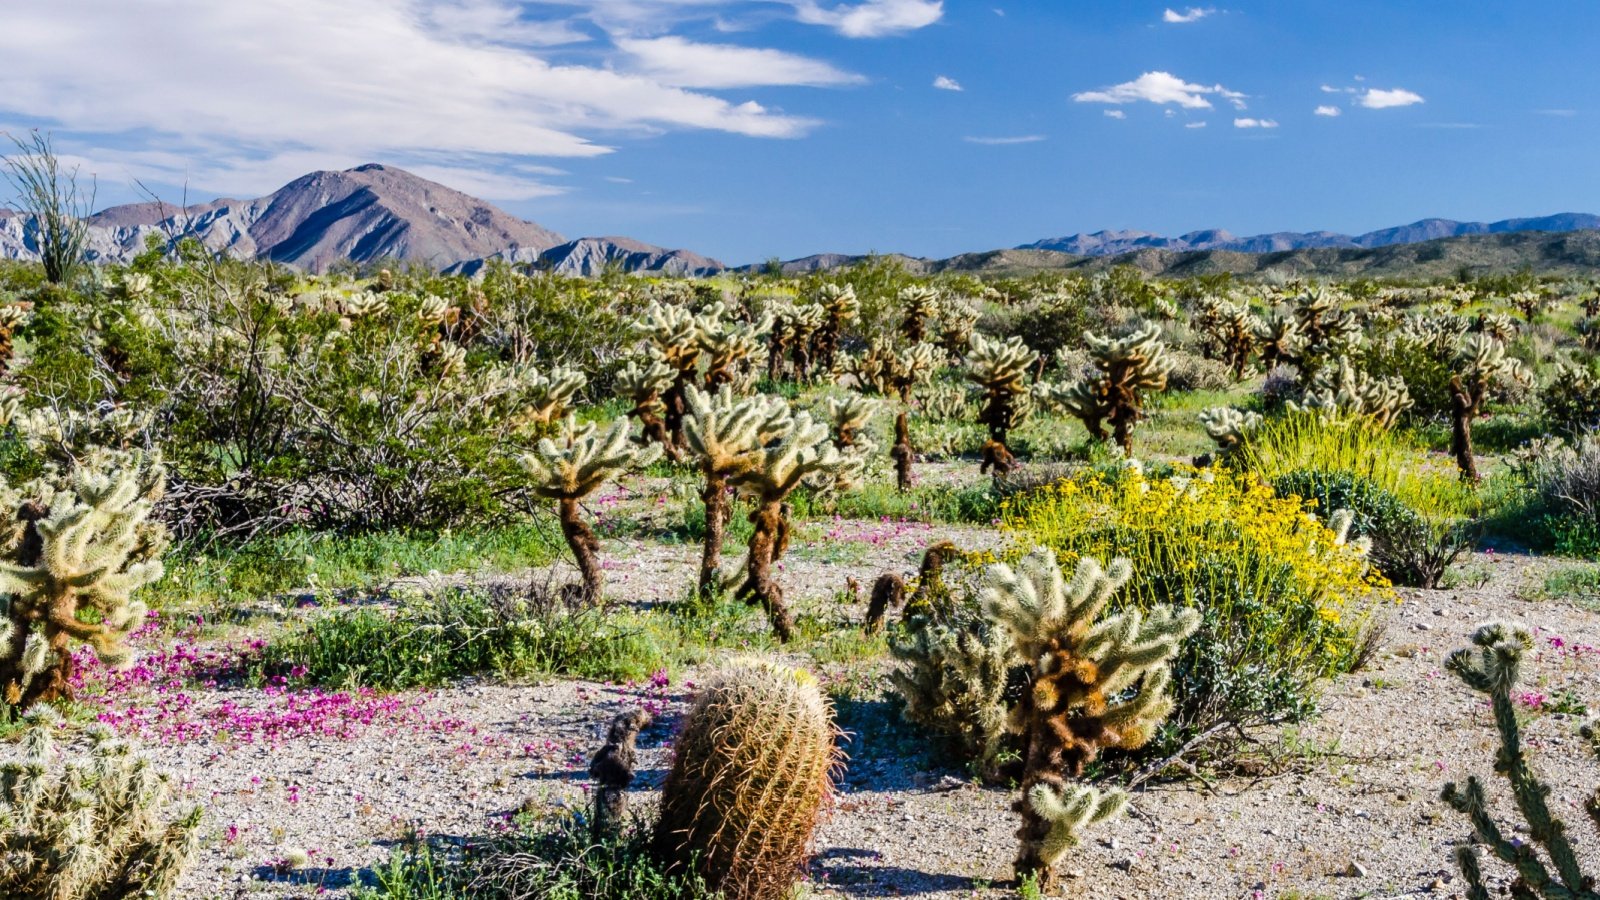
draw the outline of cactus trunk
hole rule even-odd
[[[912,467],[915,459],[915,452],[909,440],[908,414],[903,411],[897,415],[895,427],[895,443],[890,451],[895,467],[898,490],[902,492],[910,491],[914,482]]]
[[[581,516],[578,498],[567,497],[559,501],[559,517],[563,534],[573,554],[582,579],[584,598],[587,602],[596,602],[600,598],[603,587],[603,575],[598,556],[600,548],[599,541]]]
[[[784,521],[784,505],[782,501],[764,498],[750,516],[755,531],[750,539],[746,578],[737,593],[738,598],[751,605],[760,605],[766,610],[778,641],[786,642],[793,637],[793,618],[783,601],[781,587],[771,578],[771,566],[781,555],[787,543],[788,524]]]
[[[1450,380],[1450,391],[1452,414],[1452,431],[1451,452],[1455,459],[1463,479],[1474,482],[1480,479],[1477,469],[1471,435],[1471,424],[1477,413],[1476,405],[1471,394],[1463,385],[1458,375]]]
[[[698,582],[698,594],[703,597],[716,593],[718,585],[718,573],[721,563],[721,553],[726,531],[726,526],[730,512],[726,478],[719,474],[708,474],[702,493],[705,515],[705,527],[704,544]]]

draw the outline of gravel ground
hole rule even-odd
[[[1392,618],[1386,648],[1369,670],[1331,683],[1316,721],[1256,736],[1266,745],[1299,748],[1291,763],[1216,778],[1152,784],[1136,796],[1133,813],[1101,829],[1065,865],[1069,893],[1114,897],[1451,897],[1460,893],[1450,854],[1470,829],[1436,798],[1444,781],[1489,773],[1495,741],[1486,708],[1441,667],[1480,621],[1499,617],[1541,625],[1540,650],[1524,677],[1526,689],[1548,697],[1569,688],[1595,709],[1600,703],[1600,614],[1562,601],[1521,599],[1550,566],[1527,557],[1483,554],[1470,564],[1489,579],[1481,588],[1408,593]],[[180,898],[344,896],[408,834],[471,836],[499,829],[518,808],[556,809],[584,803],[587,762],[614,712],[642,704],[658,715],[641,740],[641,803],[663,780],[670,729],[693,687],[692,673],[679,684],[610,685],[567,680],[521,685],[470,683],[396,699],[356,699],[338,713],[338,736],[286,732],[250,744],[216,732],[148,742],[152,757],[180,774],[193,797],[208,807],[208,845],[180,890]],[[837,805],[817,835],[812,891],[819,896],[1000,897],[1014,848],[1011,792],[971,785],[956,772],[918,770],[921,743],[880,700],[840,705],[852,760]],[[797,603],[859,620],[861,606],[841,604],[834,594],[852,574],[866,583],[882,569],[911,569],[922,546],[948,536],[971,543],[978,531],[887,523],[840,523],[815,526],[782,575]],[[1573,820],[1600,773],[1575,736],[1576,719],[1555,713],[1534,713],[1526,733],[1538,770],[1556,786],[1552,802]],[[639,603],[676,599],[693,574],[694,547],[611,541],[611,591]],[[273,715],[287,700],[257,691],[197,690],[188,697],[185,716],[202,721],[213,710]],[[1600,870],[1600,845],[1585,824],[1572,821],[1587,866]],[[291,871],[276,862],[301,853],[311,861]],[[1497,808],[1508,809],[1503,783],[1490,782]]]

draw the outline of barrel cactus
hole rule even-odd
[[[674,762],[662,790],[661,810],[654,837],[655,852],[672,871],[695,870],[728,900],[778,900],[789,897],[809,850],[812,833],[833,790],[833,778],[841,764],[831,710],[814,678],[804,671],[760,660],[739,660],[698,693],[674,743]]]

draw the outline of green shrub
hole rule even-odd
[[[1370,479],[1341,471],[1298,470],[1281,475],[1272,482],[1279,496],[1301,498],[1309,509],[1325,521],[1334,514],[1346,510],[1352,515],[1351,537],[1370,539],[1373,564],[1392,582],[1403,586],[1437,588],[1447,568],[1472,547],[1471,529],[1462,523],[1429,521]]]
[[[1280,497],[1248,475],[1191,472],[1159,479],[1127,467],[1086,471],[1008,502],[1003,528],[1015,537],[1017,551],[1037,544],[1055,549],[1062,559],[1127,557],[1135,574],[1117,603],[1149,610],[1161,605],[1192,606],[1202,612],[1201,628],[1182,648],[1174,664],[1176,711],[1156,744],[1158,753],[1219,722],[1251,723],[1299,718],[1313,709],[1316,683],[1328,675],[1349,670],[1359,659],[1370,620],[1395,596],[1382,576],[1372,570],[1362,552],[1324,525],[1304,515],[1299,500]]]
[[[358,896],[364,900],[618,900],[715,900],[719,895],[693,874],[668,875],[650,853],[650,830],[640,827],[631,828],[614,842],[593,844],[586,822],[568,817],[548,826],[469,843],[461,849],[415,841],[396,851],[387,864],[376,869],[377,887],[363,890]]]
[[[463,676],[490,673],[502,675],[565,674],[598,680],[639,679],[660,668],[664,660],[643,630],[600,608],[576,605],[544,587],[525,592],[454,587],[408,599],[392,612],[369,607],[334,611],[271,641],[262,652],[258,675],[288,675],[321,685],[397,690],[440,684]]]

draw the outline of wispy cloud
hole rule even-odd
[[[943,75],[938,75],[931,84],[935,89],[957,92],[963,91],[963,87],[955,80]]]
[[[873,0],[852,4],[842,4],[826,8],[811,0],[801,0],[795,4],[797,19],[803,23],[829,26],[845,37],[860,38],[882,37],[920,29],[938,21],[943,15],[943,0]]]
[[[1274,129],[1278,127],[1276,120],[1251,118],[1234,118],[1233,123],[1234,127],[1242,129]]]
[[[1104,115],[1109,118],[1118,119],[1126,119],[1126,113],[1119,109],[1109,109],[1103,111]]]
[[[1342,111],[1340,107],[1331,105],[1318,105],[1314,111],[1314,115],[1325,117],[1337,117],[1341,115]]]
[[[1047,140],[1044,135],[1033,135],[1009,136],[996,136],[992,137],[980,136],[968,136],[963,139],[970,143],[988,146],[1003,146],[1035,143]]]
[[[612,65],[556,63],[541,46],[585,38],[571,27],[524,22],[525,5],[511,0],[457,0],[446,4],[407,0],[275,0],[268,4],[164,0],[162,28],[150,30],[147,7],[90,0],[14,0],[6,5],[0,56],[29,78],[10,81],[0,98],[0,121],[50,124],[63,139],[62,149],[85,154],[132,177],[234,191],[269,190],[310,169],[379,160],[407,166],[497,171],[504,183],[495,197],[556,189],[513,163],[535,157],[589,157],[612,152],[603,137],[687,128],[774,139],[804,136],[818,123],[809,118],[691,88],[776,83],[844,83],[856,77],[794,54],[659,39],[634,43],[621,53],[648,71],[628,72]],[[183,59],[184,66],[152,65],[151,59]],[[750,73],[729,72],[733,63],[749,63]]]
[[[1396,88],[1397,89],[1368,89],[1358,94],[1356,102],[1361,106],[1371,109],[1396,108],[1425,103],[1424,98],[1420,95],[1409,90]]]
[[[1163,16],[1163,22],[1173,24],[1180,24],[1191,23],[1216,13],[1216,8],[1210,8],[1189,7],[1183,13],[1170,8],[1165,9]]]
[[[692,42],[677,35],[648,39],[618,38],[615,43],[620,50],[632,57],[639,72],[663,84],[677,87],[719,89],[760,86],[819,86],[857,84],[866,81],[862,76],[840,70],[826,62],[778,50]]]
[[[1534,114],[1556,117],[1574,117],[1577,113],[1576,109],[1562,108],[1535,109]]]
[[[1188,129],[1199,129],[1207,127],[1208,122],[1202,121],[1187,122],[1184,127]]]
[[[1214,107],[1207,96],[1212,95],[1223,97],[1237,109],[1245,109],[1245,94],[1227,89],[1220,84],[1208,86],[1189,83],[1167,72],[1155,71],[1145,73],[1134,80],[1099,90],[1073,94],[1073,101],[1085,103],[1125,104],[1143,101],[1159,104],[1171,104],[1190,109],[1209,109]]]

